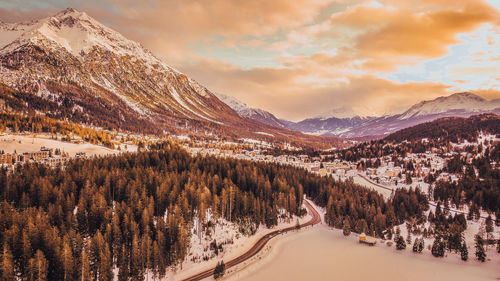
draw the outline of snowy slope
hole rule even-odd
[[[218,93],[214,94],[222,101],[238,113],[240,116],[258,121],[268,125],[280,128],[286,127],[283,123],[271,113],[264,110],[250,107],[244,103],[230,96]]]
[[[42,87],[49,92],[58,92],[57,88],[52,90],[48,85],[57,82],[58,86],[74,84],[113,103],[117,98],[143,118],[155,118],[159,111],[168,110],[171,115],[213,122],[214,117],[221,112],[232,116],[231,111],[223,106],[208,90],[183,74],[164,63],[138,43],[127,39],[117,32],[103,25],[83,12],[69,8],[53,16],[36,21],[10,24],[4,23],[0,24],[0,55],[2,63],[2,82],[15,89],[30,92],[39,91]],[[111,92],[115,97],[110,96]]]
[[[500,107],[500,100],[488,100],[468,92],[456,93],[449,96],[440,97],[430,101],[423,101],[413,106],[403,113],[399,118],[402,119],[408,119],[413,117],[445,113],[451,111],[459,111],[475,113],[483,112],[495,109]]]
[[[129,40],[117,32],[103,25],[94,19],[90,17],[84,12],[80,12],[72,8],[69,8],[51,17],[26,23],[12,23],[14,24],[2,23],[0,26],[0,38],[4,38],[0,41],[0,53],[5,53],[13,51],[22,46],[28,43],[42,43],[47,39],[54,43],[53,47],[61,46],[73,55],[81,59],[95,47],[101,48],[121,56],[132,56],[145,62],[152,67],[157,64],[172,71],[174,69],[165,64],[146,49],[136,42]]]

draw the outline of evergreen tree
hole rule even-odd
[[[396,241],[398,240],[400,235],[401,235],[401,228],[400,230],[399,225],[396,229],[396,231],[394,237],[394,242],[398,242]]]
[[[82,249],[81,259],[80,270],[80,275],[79,280],[91,280],[91,268],[89,260],[89,257],[86,250],[84,249]]]
[[[0,267],[0,272],[1,280],[15,280],[15,272],[14,267],[13,256],[7,244],[5,243],[4,242],[2,257]]]
[[[344,236],[349,236],[351,232],[349,220],[346,219],[344,222],[343,231]]]
[[[42,251],[38,250],[37,250],[34,257],[29,260],[29,266],[28,264],[29,270],[30,280],[34,280],[38,281],[47,280],[48,266],[48,262],[45,257]]]
[[[419,242],[417,251],[420,253],[422,252],[425,247],[425,243],[423,238],[420,238],[420,244]]]
[[[396,240],[396,249],[398,250],[402,250],[406,248],[406,243],[403,237],[402,236],[398,236],[398,238]]]
[[[419,243],[419,238],[415,238],[412,249],[413,252],[417,253],[418,251],[419,245],[418,247]]]
[[[408,229],[408,233],[407,235],[406,242],[409,246],[411,244],[412,238],[410,229]]]
[[[475,239],[476,241],[475,246],[476,250],[475,254],[477,259],[482,262],[484,262],[486,258],[486,253],[484,247],[484,243],[483,239],[480,235],[476,235]]]
[[[64,275],[64,281],[73,279],[72,278],[73,270],[74,263],[73,265],[73,260],[72,251],[71,249],[68,241],[64,241],[61,256],[62,254],[62,263]]]
[[[218,279],[222,277],[225,273],[225,265],[223,261],[219,262],[218,262],[214,270],[214,279]]]
[[[487,233],[489,233],[493,232],[494,228],[493,225],[493,221],[491,217],[491,215],[488,215],[487,219],[486,217],[486,225],[485,229]]]
[[[461,258],[463,261],[467,261],[468,259],[468,249],[465,241],[464,240],[460,248]]]
[[[433,256],[438,257],[442,257],[444,256],[445,248],[445,243],[440,239],[442,238],[438,237],[434,240],[432,247],[431,252]]]

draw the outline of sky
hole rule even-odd
[[[338,108],[345,108],[363,116],[377,116],[402,112],[414,103],[457,92],[470,91],[489,99],[500,98],[500,0],[366,0],[150,0],[89,0],[85,1],[59,0],[0,0],[0,21],[15,22],[46,17],[68,7],[76,8],[121,33],[128,38],[139,42],[168,64],[185,73],[213,91],[232,96],[252,106],[270,111],[279,117],[295,121],[329,112]]]

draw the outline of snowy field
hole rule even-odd
[[[500,255],[495,253],[491,246],[487,257],[492,259],[483,264],[474,260],[471,251],[469,262],[463,262],[458,255],[450,255],[444,258],[435,258],[428,251],[421,254],[415,254],[408,248],[402,251],[397,251],[394,246],[390,247],[380,243],[373,247],[369,247],[358,243],[358,237],[354,235],[344,237],[341,230],[334,230],[322,225],[299,233],[287,236],[283,239],[271,240],[270,246],[272,250],[262,258],[261,262],[251,265],[242,271],[231,274],[227,280],[271,280],[275,281],[284,280],[334,280],[339,281],[346,280],[403,280],[410,281],[414,280],[439,281],[445,280],[466,281],[498,280],[500,276]]]
[[[46,147],[55,149],[58,148],[68,153],[71,158],[78,152],[85,152],[89,156],[100,155],[115,154],[120,153],[120,151],[107,148],[102,146],[85,143],[79,144],[50,139],[50,135],[40,134],[33,138],[31,135],[25,135],[9,134],[0,136],[0,150],[2,150],[6,153],[12,153],[15,151],[18,153],[39,151],[41,147]],[[129,146],[129,150],[134,150],[135,146]]]

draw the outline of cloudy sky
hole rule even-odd
[[[73,7],[86,13],[131,39],[138,41],[167,63],[192,77],[213,91],[230,95],[252,106],[268,110],[283,118],[298,120],[342,107],[350,108],[360,115],[379,115],[400,112],[416,102],[461,91],[472,91],[486,98],[500,98],[500,0],[376,0],[183,0],[89,0],[85,1],[41,0],[0,0],[0,20],[10,22],[47,17],[67,7]]]

